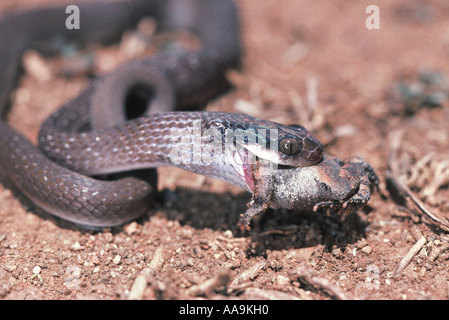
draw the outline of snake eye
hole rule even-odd
[[[284,154],[289,155],[293,155],[297,154],[300,148],[300,146],[299,141],[292,137],[284,137],[286,138],[282,138],[279,142],[279,150]]]

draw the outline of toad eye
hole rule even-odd
[[[294,155],[298,153],[300,149],[300,146],[299,141],[292,137],[284,137],[286,138],[282,138],[279,142],[279,149],[283,154],[290,155]]]

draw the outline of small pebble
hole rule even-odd
[[[361,249],[362,252],[369,255],[372,251],[372,248],[368,245],[364,247]]]
[[[34,275],[36,275],[40,274],[41,270],[41,267],[39,266],[35,266],[32,271]]]
[[[280,275],[279,275],[274,278],[273,279],[273,283],[278,285],[281,286],[285,286],[290,285],[290,279],[284,276]]]
[[[77,241],[72,245],[72,249],[78,251],[76,250],[81,250],[82,248],[82,247],[78,241]]]
[[[340,248],[336,248],[332,250],[332,254],[337,258],[338,258],[342,256],[342,252]]]
[[[97,255],[93,255],[91,259],[92,262],[96,265],[97,265],[101,262],[100,261]]]
[[[229,239],[232,239],[234,237],[232,231],[228,229],[229,230],[226,230],[223,234],[223,236]]]
[[[117,255],[113,258],[112,262],[115,264],[119,264],[121,260],[121,256]]]
[[[32,76],[36,80],[40,82],[46,82],[50,81],[53,77],[52,73],[50,68],[44,59],[40,55],[40,54],[33,50],[29,50],[24,54],[23,61],[23,65],[28,74]]]
[[[138,223],[134,221],[124,226],[124,232],[128,235],[132,235],[138,233],[140,228]]]

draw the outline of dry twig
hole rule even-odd
[[[433,248],[432,252],[429,255],[428,259],[432,261],[435,261],[438,257],[439,255],[448,250],[449,250],[449,243],[445,243],[441,245],[441,246]]]
[[[138,300],[142,299],[143,295],[148,283],[150,277],[154,275],[159,269],[161,269],[165,261],[164,249],[161,245],[156,251],[153,258],[148,267],[142,270],[135,280],[131,289],[128,296],[128,300]]]
[[[388,164],[389,169],[386,174],[386,178],[387,188],[395,201],[400,202],[407,208],[418,215],[428,218],[430,222],[442,229],[442,230],[449,231],[449,220],[439,214],[428,209],[422,201],[410,190],[408,186],[403,183],[400,178],[400,173],[401,169],[399,166],[398,154],[402,138],[402,132],[395,132],[390,135],[390,154]]]
[[[216,273],[214,277],[203,282],[197,285],[191,287],[185,292],[190,296],[208,296],[212,291],[219,290],[225,287],[228,283],[230,279],[230,274],[229,270],[223,270]]]
[[[321,278],[317,276],[315,271],[311,269],[306,266],[300,266],[294,273],[300,280],[308,284],[326,292],[329,295],[337,299],[342,300],[348,300],[346,294],[338,287],[334,285],[329,281],[325,279]]]
[[[244,271],[238,276],[235,278],[231,285],[232,286],[241,284],[245,282],[254,280],[258,275],[260,271],[264,268],[266,264],[266,260],[263,260],[256,263],[251,267],[248,269]]]
[[[419,238],[416,242],[404,257],[399,264],[397,270],[396,268],[396,273],[398,274],[402,272],[410,263],[414,257],[422,248],[426,243],[426,239],[424,235],[421,234]]]
[[[288,293],[281,291],[265,289],[255,288],[247,288],[244,294],[246,299],[253,300],[299,300],[301,299],[297,297]]]

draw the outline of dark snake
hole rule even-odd
[[[82,20],[80,30],[66,30],[65,25],[65,7],[47,7],[7,14],[0,19],[0,112],[6,113],[22,54],[27,48],[39,46],[56,35],[81,41],[94,40],[103,42],[111,40],[125,28],[133,26],[143,17],[150,16],[156,20],[160,29],[188,29],[196,34],[202,45],[198,51],[187,51],[181,54],[164,53],[144,60],[133,61],[104,76],[94,79],[83,92],[47,119],[41,128],[39,136],[40,150],[4,122],[0,120],[0,173],[40,207],[55,215],[78,224],[103,227],[119,225],[134,219],[147,212],[153,202],[155,185],[133,177],[127,177],[111,181],[103,181],[86,176],[171,165],[230,182],[255,193],[250,158],[264,159],[281,166],[309,166],[321,161],[323,151],[321,143],[303,127],[283,125],[234,113],[172,111],[203,103],[219,91],[225,81],[225,70],[239,66],[241,52],[238,15],[235,5],[229,0],[175,0],[165,1],[135,0],[115,2],[84,2],[79,5]],[[125,99],[133,90],[137,92],[153,91],[153,98],[149,99],[145,114],[128,120],[124,109]],[[215,146],[215,154],[220,156],[206,165],[197,158],[209,154],[211,150],[198,150],[198,136],[204,146]],[[277,132],[274,143],[269,132]],[[237,132],[243,133],[244,138],[231,134]],[[270,140],[277,148],[269,148]]]

